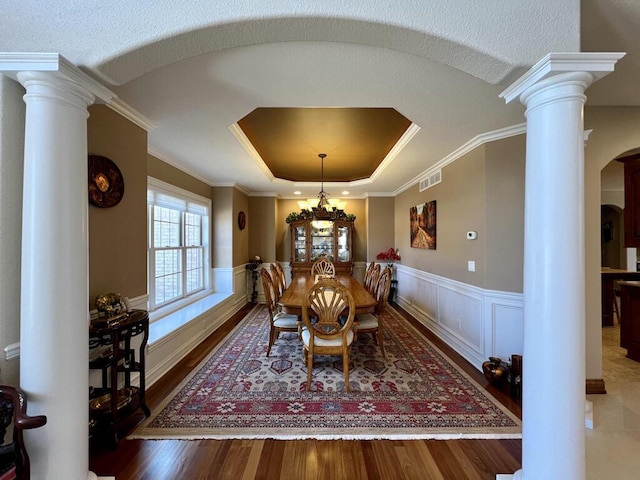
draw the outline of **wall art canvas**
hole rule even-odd
[[[434,200],[410,208],[410,236],[412,248],[416,248],[436,250],[436,201]]]

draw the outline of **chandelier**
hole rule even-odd
[[[332,216],[331,213],[341,213],[343,212],[347,202],[337,199],[328,198],[328,194],[324,190],[324,160],[327,156],[324,152],[317,155],[321,160],[321,189],[316,199],[310,199],[298,201],[299,206],[303,212],[312,212],[317,217],[325,217]]]

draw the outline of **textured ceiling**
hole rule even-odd
[[[219,0],[195,0],[187,7],[169,0],[120,0],[89,2],[82,0],[10,0],[0,3],[0,16],[6,20],[0,32],[1,49],[16,52],[57,51],[104,83],[155,126],[149,132],[149,152],[214,186],[235,184],[252,195],[292,196],[294,189],[309,197],[318,193],[318,181],[291,181],[277,178],[245,149],[232,130],[235,123],[259,108],[391,108],[412,122],[417,132],[397,155],[381,163],[370,178],[324,185],[331,196],[347,188],[353,196],[392,195],[414,185],[430,167],[479,135],[525,122],[523,107],[515,102],[506,106],[498,96],[516,77],[549,52],[594,51],[628,51],[615,72],[588,89],[588,105],[640,105],[638,35],[640,4],[637,0],[584,0],[577,2],[514,0],[507,2],[468,2],[397,0],[393,2],[347,2],[336,0],[317,2],[230,2]],[[326,151],[328,168],[339,150],[331,151],[330,141],[338,137],[335,133],[319,147]],[[294,140],[281,141],[290,146]]]

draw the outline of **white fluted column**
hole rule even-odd
[[[96,97],[109,101],[113,94],[56,53],[0,53],[0,72],[20,82],[26,89],[24,100],[26,104],[23,195],[22,250],[21,278],[20,385],[28,397],[28,413],[32,415],[43,414],[47,416],[47,425],[24,434],[31,462],[31,477],[35,480],[84,480],[97,477],[88,470],[88,264],[87,109]]]
[[[622,54],[577,53],[573,54],[550,54],[501,95],[508,103],[517,97],[526,106],[527,128],[525,198],[524,292],[523,413],[523,450],[522,469],[513,478],[536,480],[542,479],[585,480],[585,286],[584,261],[584,157],[583,108],[586,98],[583,91],[594,81],[610,72]]]

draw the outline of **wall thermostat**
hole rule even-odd
[[[468,231],[466,234],[466,238],[470,240],[474,240],[477,239],[477,232],[475,231]]]

